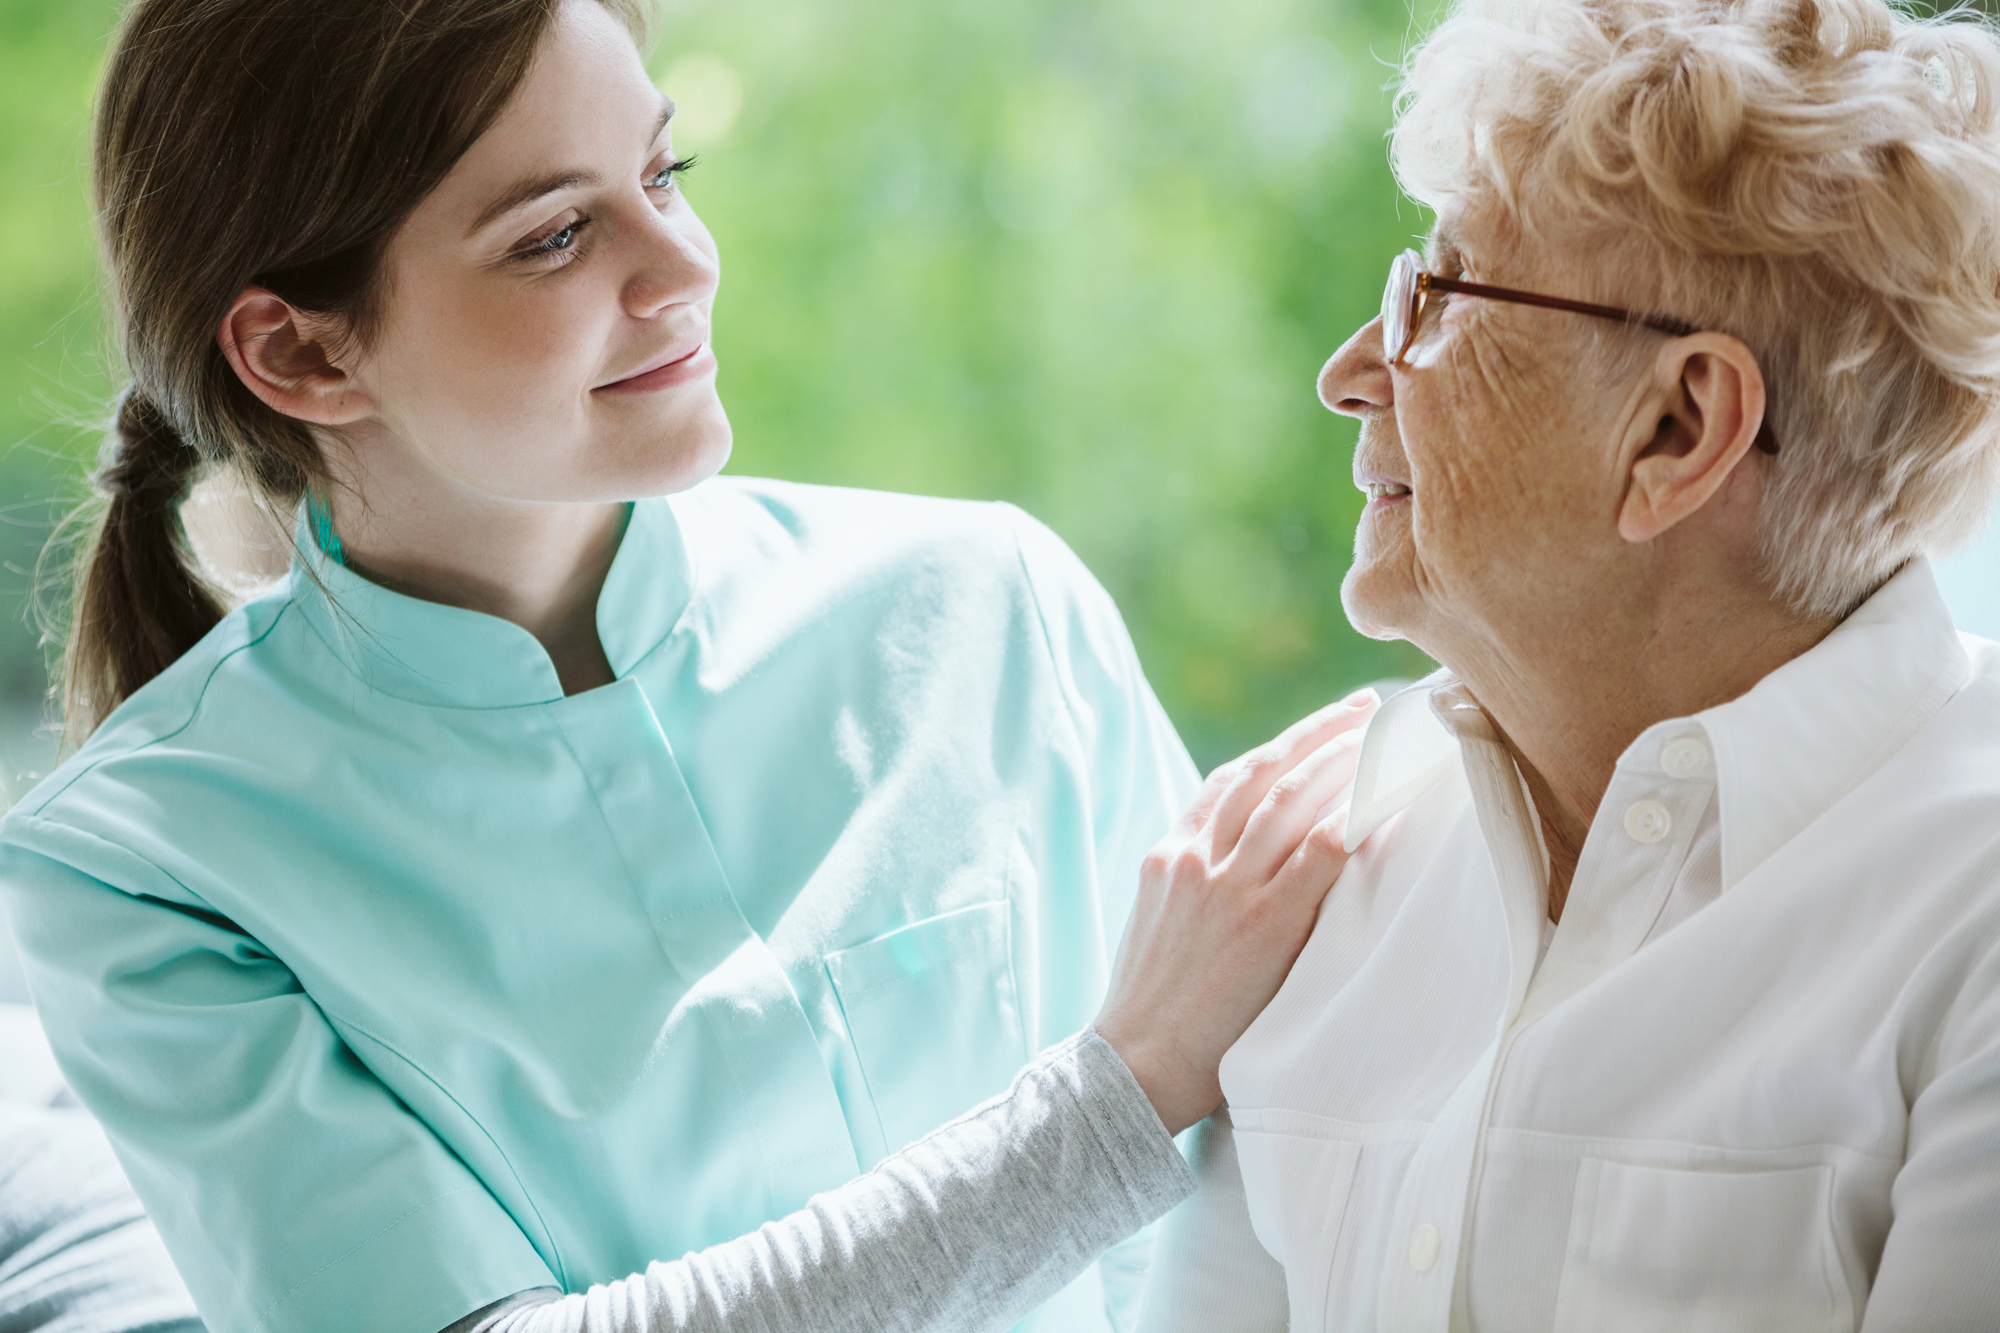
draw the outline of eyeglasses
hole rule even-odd
[[[1441,291],[1577,313],[1634,324],[1682,338],[1698,331],[1698,326],[1675,320],[1637,314],[1626,310],[1530,292],[1445,278],[1424,271],[1422,256],[1408,248],[1393,261],[1381,308],[1385,357],[1392,366],[1402,361],[1416,337],[1429,292]],[[1766,416],[1755,441],[1758,450],[1775,455],[1779,448]]]
[[[1684,322],[1644,316],[1626,310],[1523,291],[1445,278],[1424,271],[1422,257],[1414,250],[1407,249],[1392,262],[1382,307],[1384,350],[1390,364],[1401,362],[1415,338],[1429,293],[1433,291],[1462,294],[1589,315],[1647,327],[1676,336],[1686,336],[1696,332],[1698,327]]]

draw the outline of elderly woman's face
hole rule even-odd
[[[1406,638],[1439,657],[1463,637],[1539,631],[1535,622],[1561,615],[1576,599],[1562,594],[1616,555],[1617,512],[1624,475],[1615,441],[1622,392],[1593,382],[1579,363],[1590,335],[1579,316],[1483,299],[1432,294],[1414,344],[1396,366],[1385,360],[1380,319],[1365,324],[1325,365],[1318,383],[1326,406],[1363,422],[1354,461],[1355,483],[1369,495],[1342,595],[1351,622],[1373,637]],[[1512,238],[1496,221],[1470,213],[1446,213],[1434,238],[1425,267],[1442,276],[1556,293],[1576,292],[1580,284]]]

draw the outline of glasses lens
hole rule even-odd
[[[1414,317],[1414,300],[1421,261],[1414,251],[1406,250],[1392,262],[1381,311],[1385,360],[1393,363],[1402,355],[1409,341]]]

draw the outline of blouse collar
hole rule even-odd
[[[339,661],[372,688],[398,698],[445,707],[499,708],[548,703],[564,697],[552,659],[528,631],[499,617],[407,596],[367,580],[324,551],[302,515],[295,547],[291,599]],[[623,679],[669,635],[690,601],[693,565],[669,499],[635,501],[598,601],[597,620],[601,643],[615,676]]]
[[[1724,888],[1739,881],[1835,804],[1902,746],[1963,684],[1972,667],[1925,558],[1914,558],[1818,644],[1767,675],[1743,696],[1687,718],[1667,720],[1648,728],[1620,757],[1620,768],[1655,770],[1662,736],[1701,728],[1713,749],[1717,771]],[[1499,743],[1499,733],[1463,683],[1443,670],[1385,700],[1363,737],[1346,838],[1348,850],[1457,769],[1464,741]]]

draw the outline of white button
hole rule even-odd
[[[1420,1272],[1428,1272],[1436,1263],[1441,1253],[1442,1239],[1438,1228],[1429,1222],[1416,1227],[1411,1240],[1408,1255],[1411,1267]]]
[[[1687,778],[1699,772],[1706,766],[1709,756],[1708,748],[1702,739],[1694,736],[1683,736],[1664,744],[1660,754],[1660,764],[1666,773],[1677,778]]]
[[[1649,844],[1658,842],[1667,835],[1671,827],[1671,816],[1666,807],[1656,800],[1643,799],[1634,803],[1627,811],[1624,818],[1624,825],[1629,835],[1639,842]]]

